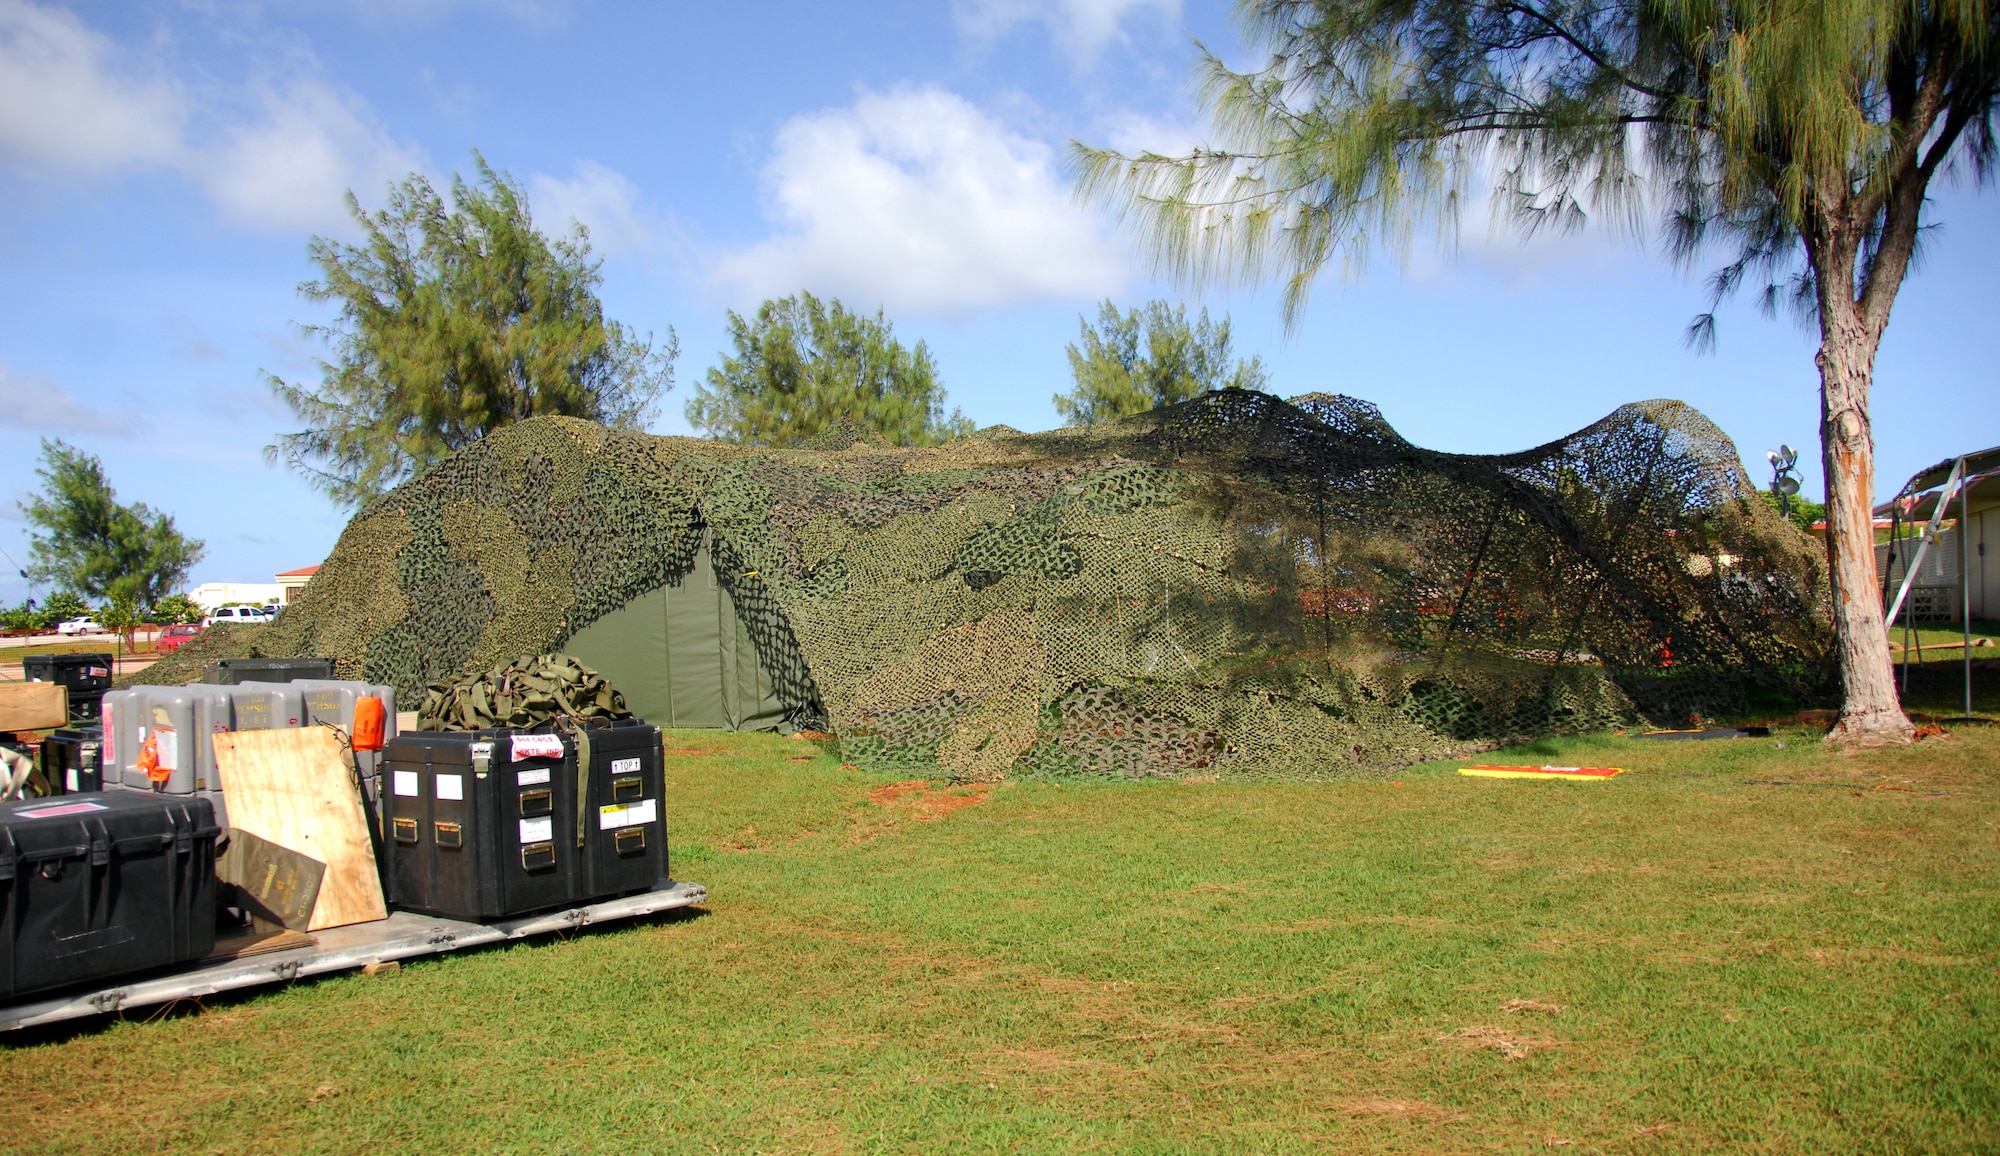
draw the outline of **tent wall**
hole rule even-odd
[[[717,581],[706,536],[689,570],[673,582],[642,595],[578,632],[562,649],[604,675],[625,697],[628,706],[637,716],[664,726],[753,730],[777,728],[787,713],[727,590]]]

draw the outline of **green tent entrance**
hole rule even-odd
[[[727,589],[718,581],[712,563],[707,532],[688,572],[589,624],[561,649],[606,677],[638,717],[662,726],[748,730],[776,730],[788,714]]]

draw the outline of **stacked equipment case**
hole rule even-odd
[[[641,722],[565,732],[492,729],[473,732],[409,732],[391,741],[385,750],[383,813],[384,876],[390,905],[480,922],[645,890],[668,878],[667,839],[661,808],[662,754],[658,728]]]
[[[226,795],[215,757],[214,735],[220,732],[306,726],[322,722],[338,725],[353,736],[357,703],[368,696],[383,700],[380,715],[387,734],[394,734],[394,688],[359,682],[322,682],[199,684],[184,686],[139,686],[106,693],[102,704],[101,743],[102,784],[108,789],[125,789],[179,796],[194,794],[209,800],[220,822],[227,827]],[[376,750],[355,750],[365,797],[371,809],[375,804],[374,774],[381,755]],[[155,761],[166,776],[158,789],[139,763],[150,739]],[[45,756],[44,773],[56,787]]]
[[[23,676],[26,681],[59,683],[67,687],[71,718],[76,719],[93,719],[97,717],[99,704],[105,692],[111,689],[113,673],[113,656],[107,652],[70,654],[30,655],[23,659]]]
[[[51,795],[73,794],[99,791],[103,788],[102,725],[79,725],[54,730],[40,744],[39,765]]]
[[[0,953],[0,995],[7,997],[203,959],[213,951],[216,917],[214,850],[219,830],[207,799],[116,792],[0,804]]]
[[[246,658],[223,658],[204,669],[203,682],[215,685],[235,685],[246,682],[289,682],[300,679],[332,680],[336,678],[335,663],[331,658]]]

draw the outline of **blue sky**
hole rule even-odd
[[[478,150],[525,185],[544,228],[584,221],[602,258],[607,311],[632,327],[680,335],[679,387],[665,399],[655,430],[688,432],[680,408],[723,346],[724,311],[804,287],[889,314],[902,337],[929,342],[955,405],[981,424],[1050,428],[1079,316],[1107,296],[1129,305],[1162,295],[1231,315],[1239,352],[1264,356],[1276,392],[1340,391],[1372,400],[1413,441],[1450,451],[1505,452],[1561,436],[1633,398],[1681,397],[1715,418],[1760,472],[1763,450],[1784,441],[1806,448],[1807,491],[1819,492],[1812,335],[1741,303],[1724,311],[1717,354],[1689,353],[1680,332],[1705,301],[1699,276],[1670,268],[1654,240],[1593,232],[1523,244],[1469,212],[1452,257],[1429,241],[1353,280],[1323,282],[1296,333],[1284,334],[1271,290],[1186,291],[1154,280],[1127,236],[1070,197],[1059,167],[1067,141],[1172,149],[1202,134],[1187,82],[1196,40],[1244,61],[1226,6],[1201,0],[964,0],[923,3],[627,3],[419,0],[53,4],[0,0],[0,452],[11,465],[0,512],[0,550],[24,560],[28,535],[12,503],[31,489],[38,437],[59,435],[101,456],[121,497],[167,509],[209,549],[193,580],[255,581],[325,556],[345,516],[260,451],[292,426],[260,375],[311,380],[318,350],[294,329],[326,315],[297,296],[312,235],[351,236],[339,199],[349,187],[373,208],[389,182],[412,170],[447,178]],[[2000,442],[2000,389],[1984,324],[2000,286],[2000,221],[1992,196],[1953,186],[1939,191],[1926,263],[1904,290],[1878,365],[1874,407],[1883,489],[1947,454]],[[0,600],[29,593],[7,565]]]

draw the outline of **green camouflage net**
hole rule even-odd
[[[1524,737],[1751,713],[1822,700],[1833,671],[1822,554],[1767,509],[1726,436],[1681,402],[1633,403],[1575,435],[1511,456],[1450,455],[1409,445],[1364,401],[1224,391],[1125,421],[1027,436],[1001,426],[923,450],[830,436],[807,448],[754,447],[614,431],[572,419],[534,419],[499,432],[364,508],[300,598],[250,642],[262,655],[331,655],[343,676],[392,683],[412,701],[429,685],[521,655],[551,654],[590,622],[688,571],[703,539],[793,723],[833,731],[845,758],[860,765],[986,780],[1010,773],[1330,777],[1375,772]]]

